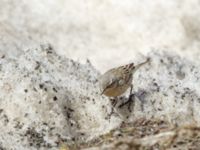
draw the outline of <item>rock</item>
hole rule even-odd
[[[184,149],[198,149],[200,145],[199,143],[199,139],[200,135],[199,132],[200,128],[198,127],[190,126],[186,126],[184,127],[180,127],[176,128],[166,131],[153,135],[149,135],[145,137],[141,138],[136,138],[128,136],[126,136],[122,139],[114,139],[109,143],[105,143],[100,146],[96,147],[86,148],[83,150],[100,150],[98,149],[105,150],[125,150],[152,149],[171,149],[175,150]]]
[[[200,78],[199,65],[187,60],[171,54],[164,52],[160,53],[151,53],[150,56],[152,60],[150,64],[144,67],[135,75],[133,80],[135,95],[135,106],[131,115],[129,115],[130,120],[146,117],[147,118],[161,118],[170,122],[173,124],[193,124],[199,125],[200,121],[199,113],[200,99],[199,91],[200,87],[198,83]]]
[[[196,128],[200,124],[199,109],[200,105],[199,84],[200,75],[199,60],[200,55],[199,50],[200,29],[199,25],[200,21],[199,16],[200,12],[198,0],[184,1],[161,1],[157,0],[153,2],[128,0],[126,3],[112,0],[108,2],[90,1],[62,1],[48,0],[44,1],[34,0],[27,1],[11,0],[2,0],[0,7],[0,126],[0,149],[10,150],[15,149],[48,149],[57,150],[62,142],[65,148],[81,149],[89,147],[100,149],[113,147],[113,142],[117,141],[121,149],[139,147],[144,146],[148,148],[165,141],[170,137],[186,131],[181,126],[190,125],[195,127],[187,131],[193,135],[200,129]],[[119,105],[127,100],[129,92],[119,98],[116,106],[113,110],[109,98],[99,94],[98,77],[103,70],[130,62],[138,63],[142,61],[137,53],[147,54],[153,60],[134,74],[133,102],[118,109]],[[97,141],[102,136],[108,136],[109,140]],[[168,129],[168,133],[158,130],[163,127]],[[125,134],[120,130],[126,130],[129,124],[130,129]],[[115,129],[114,138],[109,136]],[[194,136],[189,136],[191,144]],[[159,120],[158,123],[152,123],[152,120]],[[195,142],[199,143],[197,135]],[[85,64],[81,63],[88,59]],[[155,47],[157,51],[152,51]],[[124,138],[124,141],[119,138]]]
[[[200,105],[198,91],[200,87],[198,83],[200,76],[198,65],[174,55],[169,54],[165,52],[160,53],[150,52],[151,62],[136,72],[133,81],[135,98],[130,106],[130,112],[127,105],[121,108],[117,107],[122,103],[127,100],[127,96],[123,96],[119,98],[118,103],[114,110],[111,114],[112,108],[110,101],[107,97],[100,95],[98,84],[98,80],[99,72],[93,67],[91,63],[81,64],[70,59],[57,55],[51,45],[41,45],[41,47],[23,52],[17,59],[6,57],[0,59],[1,72],[0,73],[1,78],[0,99],[0,127],[1,125],[0,139],[2,147],[9,149],[37,149],[41,148],[48,149],[56,149],[61,141],[68,143],[88,141],[108,132],[112,129],[119,127],[122,123],[131,122],[142,118],[149,119],[157,119],[169,122],[170,124],[179,126],[188,124],[199,125],[200,118],[198,109]]]
[[[43,45],[37,49],[31,49],[23,53],[16,59],[6,57],[0,59],[1,70],[0,74],[1,78],[0,99],[0,124],[1,128],[0,137],[1,145],[7,149],[36,149],[40,148],[53,149],[57,149],[59,141],[72,142],[73,140],[90,139],[100,134],[106,133],[115,126],[119,125],[120,119],[115,117],[111,120],[105,119],[110,109],[110,105],[109,101],[100,95],[98,90],[97,81],[99,73],[90,63],[84,64],[80,64],[74,61],[57,55],[52,47]]]

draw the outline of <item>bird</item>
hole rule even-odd
[[[101,95],[104,95],[108,97],[112,97],[114,98],[122,95],[123,94],[130,88],[130,92],[129,99],[130,100],[132,92],[133,86],[132,82],[133,78],[133,74],[141,67],[150,61],[150,57],[149,59],[148,57],[146,61],[136,65],[133,64],[135,63],[130,63],[125,65],[114,68],[111,69],[107,71],[99,77],[99,82],[101,93]],[[121,104],[120,106],[122,106]]]

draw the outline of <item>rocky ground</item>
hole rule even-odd
[[[156,148],[160,149],[171,148],[188,145],[189,146],[198,146],[198,125],[200,120],[199,113],[200,98],[198,93],[200,74],[198,65],[187,60],[183,59],[176,55],[172,55],[165,52],[152,52],[148,55],[151,59],[150,63],[139,70],[134,74],[134,92],[135,96],[130,104],[120,108],[118,106],[127,100],[127,96],[120,97],[113,113],[110,99],[101,95],[98,83],[99,72],[93,67],[89,61],[85,64],[81,64],[70,59],[60,56],[56,53],[51,45],[42,45],[37,49],[32,49],[23,53],[17,58],[11,58],[6,55],[2,54],[0,62],[1,66],[1,93],[0,98],[1,102],[0,106],[1,114],[1,129],[0,136],[2,149],[58,149],[60,145],[68,146],[71,149],[82,149],[96,146],[96,149],[121,149],[129,149],[138,148],[143,149]],[[189,140],[191,142],[186,142],[185,138]]]
[[[113,130],[109,133],[100,137],[94,141],[91,141],[85,144],[79,144],[69,145],[68,149],[73,149],[96,150],[100,150],[98,149],[107,150],[157,150],[187,150],[189,149],[194,150],[198,150],[200,146],[200,128],[195,126],[184,126],[180,127],[174,126],[166,122],[159,120],[151,120],[141,119],[132,123],[124,124],[117,129]],[[62,148],[64,149],[64,144]]]
[[[120,0],[101,1],[51,0],[1,0],[0,11],[0,141],[0,150],[64,150],[85,149],[92,150],[103,149],[108,150],[113,149],[165,150],[163,149],[178,150],[199,149],[200,99],[199,89],[200,69],[199,65],[200,31],[199,25],[200,5],[199,0],[182,1],[176,0],[163,1],[157,0],[153,2],[146,0],[128,0],[124,3]],[[99,76],[107,69],[131,62],[137,64],[144,61],[148,57],[152,58],[150,62],[136,72],[133,77],[133,90],[134,96],[130,104],[120,108],[118,106],[128,100],[129,91],[117,99],[117,105],[113,108],[110,98],[101,95],[98,83]]]

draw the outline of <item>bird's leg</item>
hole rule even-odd
[[[129,100],[128,101],[129,101],[129,104],[128,104],[128,110],[129,110],[129,112],[131,112],[131,105],[133,103],[133,106],[135,105],[135,101],[134,100],[135,99],[135,94],[132,94],[129,96]],[[133,107],[133,108],[135,108]],[[132,98],[133,98],[133,99]]]
[[[114,112],[114,107],[116,106],[117,102],[117,97],[116,97],[112,99],[110,99],[112,108],[111,107],[111,111],[108,115],[108,118],[112,117],[111,116]]]
[[[117,97],[116,97],[112,99],[110,99],[112,107],[115,107],[117,103]]]
[[[130,93],[129,96],[129,100],[131,98],[133,87],[132,83],[131,86]]]
[[[132,97],[136,96],[133,94],[132,95],[133,85],[131,85],[130,93],[129,96],[128,100],[120,105],[119,104],[119,108],[120,108],[129,103],[128,108],[130,111],[130,106],[132,101]]]
[[[126,105],[127,103],[128,105],[128,109],[131,113],[131,104],[133,103],[134,106],[135,102],[134,104],[135,94],[131,94],[126,102],[122,103],[119,107],[120,108]]]

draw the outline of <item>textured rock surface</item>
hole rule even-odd
[[[99,136],[116,128],[114,135],[120,134],[119,129],[126,129],[126,124],[135,131],[130,133],[142,133],[137,137],[133,137],[133,145],[149,146],[147,142],[151,138],[159,144],[158,137],[162,136],[162,131],[157,132],[165,122],[168,130],[167,135],[163,133],[163,137],[174,136],[178,132],[176,126],[188,125],[199,126],[200,122],[199,111],[200,101],[199,88],[200,70],[198,61],[200,57],[199,48],[200,31],[199,24],[200,5],[199,0],[174,0],[164,1],[156,0],[152,3],[148,0],[128,0],[122,3],[121,0],[97,1],[53,0],[1,0],[0,11],[0,136],[0,149],[10,150],[51,149],[58,149],[58,145],[62,141],[71,148],[79,149],[96,145],[98,150],[103,144],[115,148],[111,143],[98,143]],[[122,108],[117,107],[127,100],[128,92],[120,99],[113,113],[109,99],[101,95],[98,88],[98,75],[105,70],[111,67],[127,63],[131,61],[138,63],[144,60],[138,56],[138,52],[145,54],[152,58],[152,62],[139,70],[134,76],[134,90],[135,98],[129,109],[128,104]],[[158,126],[154,123],[143,125],[140,120],[159,120]],[[191,128],[192,135],[200,129]],[[93,65],[88,61],[84,64],[86,57],[91,60]],[[126,134],[123,140],[117,142],[126,143]],[[48,42],[52,45],[40,45]],[[192,136],[188,136],[192,144]],[[127,139],[128,143],[126,146],[132,143]]]
[[[144,150],[148,149],[152,150],[156,149],[173,150],[185,150],[192,149],[196,150],[199,149],[200,137],[200,128],[192,126],[176,127],[168,126],[170,125],[165,122],[161,121],[149,120],[139,120],[127,126],[120,129],[114,131],[102,137],[97,140],[101,144],[95,147],[90,148],[86,148],[83,150],[100,150],[98,149],[107,150]]]
[[[109,101],[100,96],[96,85],[98,73],[89,63],[82,65],[72,60],[61,57],[56,54],[50,46],[41,46],[41,48],[28,50],[16,59],[8,58],[6,55],[2,57],[0,61],[1,67],[0,77],[1,83],[0,94],[0,121],[1,130],[0,135],[1,147],[8,149],[14,148],[15,149],[30,149],[29,146],[34,149],[43,148],[56,148],[59,141],[72,141],[82,137],[91,138],[101,133],[105,133],[118,124],[116,121],[115,125],[110,123],[108,119],[105,119],[110,105]]]
[[[165,53],[150,52],[151,62],[139,70],[134,76],[134,87],[135,99],[128,110],[128,105],[121,108],[117,107],[128,99],[124,97],[119,98],[114,113],[110,115],[111,111],[111,107],[109,99],[101,95],[98,86],[98,78],[99,74],[89,62],[85,64],[80,64],[69,59],[57,55],[50,45],[42,45],[37,49],[32,49],[23,53],[16,59],[7,57],[3,54],[0,61],[1,65],[1,71],[0,75],[1,79],[0,111],[1,127],[1,147],[8,149],[14,148],[17,149],[31,149],[46,148],[57,149],[59,141],[63,141],[69,144],[75,140],[77,143],[94,138],[107,132],[121,125],[122,122],[132,122],[142,118],[149,119],[157,119],[165,121],[172,125],[184,125],[186,124],[199,125],[199,98],[198,89],[200,88],[198,82],[200,75],[198,66],[191,62],[176,56]]]
[[[200,97],[199,92],[200,87],[199,83],[200,74],[199,69],[199,65],[189,61],[186,59],[182,59],[178,56],[169,54],[164,52],[160,54],[156,53],[151,53],[150,56],[153,60],[149,66],[148,65],[135,76],[134,80],[136,95],[141,101],[136,100],[136,103],[133,114],[133,118],[148,117],[157,117],[161,118],[163,117],[172,123],[176,123],[181,124],[181,122],[187,123],[195,123],[199,124],[200,119],[199,114]]]

